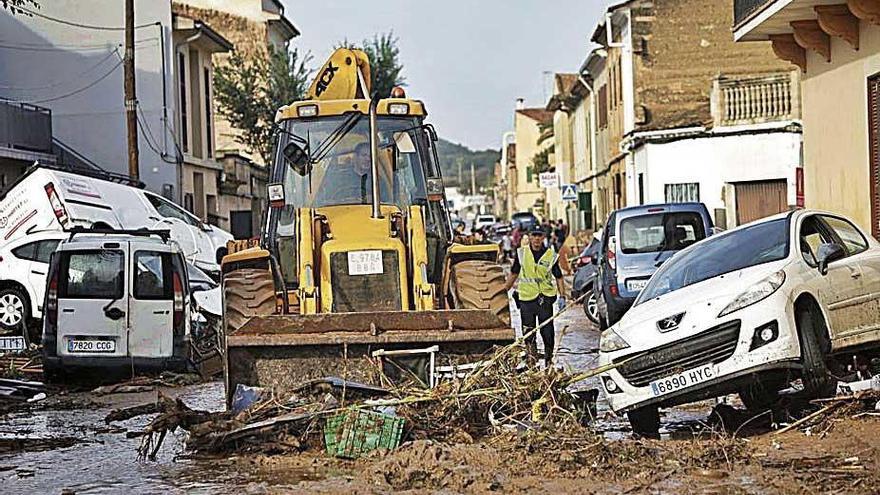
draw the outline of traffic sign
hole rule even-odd
[[[561,192],[561,196],[563,201],[578,201],[578,189],[576,184],[564,184],[560,186]]]
[[[544,172],[539,174],[539,180],[541,187],[546,188],[554,188],[559,186],[559,175],[555,172]]]

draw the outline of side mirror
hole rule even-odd
[[[284,157],[290,164],[295,172],[301,176],[303,176],[310,172],[311,166],[310,166],[308,153],[298,144],[293,141],[289,141],[282,149],[282,154]]]
[[[845,257],[845,252],[843,247],[835,243],[824,243],[819,246],[817,257],[818,270],[823,276],[827,274],[829,264]]]

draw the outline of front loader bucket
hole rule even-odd
[[[226,389],[229,402],[238,384],[268,388],[283,396],[304,381],[332,376],[371,385],[387,385],[387,360],[383,360],[382,354],[404,355],[423,360],[424,368],[430,367],[427,380],[418,380],[429,386],[438,376],[435,370],[478,361],[495,346],[512,343],[515,337],[514,330],[490,310],[438,310],[434,311],[415,311],[255,316],[234,333],[226,336]]]

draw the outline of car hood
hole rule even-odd
[[[630,309],[614,327],[615,331],[632,346],[627,351],[647,349],[696,334],[723,322],[736,319],[736,311],[720,320],[717,316],[729,303],[750,286],[775,272],[784,269],[789,263],[787,259],[755,266],[721,275],[683,288],[644,302]],[[659,332],[657,321],[682,313],[684,315],[676,328],[666,332]]]

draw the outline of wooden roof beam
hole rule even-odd
[[[872,23],[876,25],[880,25],[880,0],[847,0],[847,6],[854,16],[860,19]]]
[[[817,6],[814,8],[818,17],[818,23],[822,30],[829,35],[839,37],[848,42],[855,50],[859,50],[859,19],[853,15],[846,4],[831,5]]]
[[[792,21],[790,24],[793,30],[794,39],[802,48],[814,50],[825,58],[827,62],[831,62],[831,57],[830,36],[824,32],[816,20],[801,20],[797,21]]]
[[[772,48],[776,56],[797,66],[804,72],[806,72],[806,50],[796,42],[793,34],[779,34],[777,35],[770,35],[770,40],[772,44]]]

